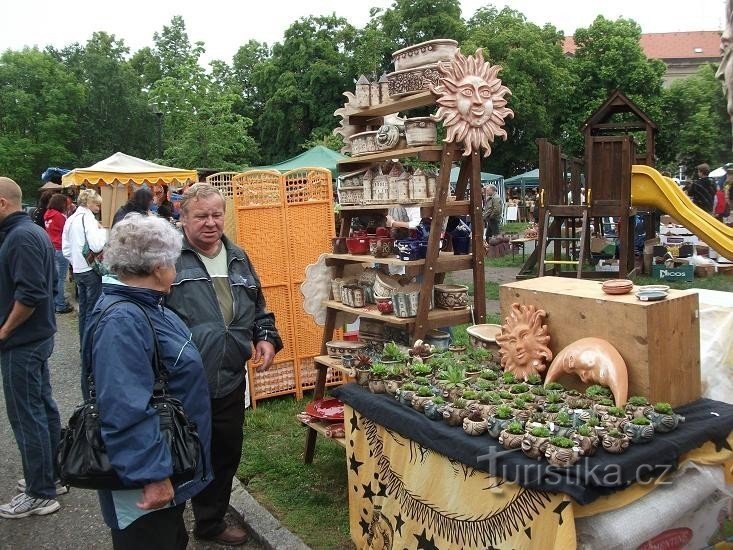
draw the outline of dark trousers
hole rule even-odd
[[[81,348],[87,321],[91,316],[91,314],[102,291],[101,277],[92,270],[80,273],[74,273],[74,280],[76,285],[78,302],[79,307],[78,320],[80,347]]]
[[[184,550],[187,546],[189,539],[183,517],[185,503],[176,506],[155,511],[140,517],[123,530],[111,529],[113,547],[116,550]]]
[[[245,410],[245,401],[246,379],[231,394],[220,398],[211,399],[212,419],[211,448],[211,462],[214,478],[211,483],[191,500],[196,523],[194,533],[199,538],[214,538],[226,529],[224,518],[228,508],[231,492],[232,480],[237,470],[241,456],[243,440],[243,425]]]
[[[500,229],[500,220],[492,218],[488,218],[490,219],[485,220],[485,240],[488,241],[491,237],[499,235]]]

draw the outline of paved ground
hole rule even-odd
[[[60,497],[61,510],[48,516],[9,520],[0,518],[0,548],[17,550],[64,549],[104,549],[112,547],[109,532],[101,517],[95,491],[72,489],[69,493]],[[81,401],[77,322],[76,313],[57,315],[58,327],[54,351],[50,363],[53,393],[59,407],[63,424],[67,421],[76,404]],[[4,398],[0,393],[0,491],[0,502],[8,502],[16,493],[15,488],[17,480],[23,476],[18,449],[7,419]],[[192,538],[192,514],[189,506],[185,512],[190,539],[189,548],[198,550],[223,548],[217,545],[201,543]],[[258,542],[253,542],[241,547],[250,550],[264,548]],[[242,522],[235,513],[227,519],[233,523]]]

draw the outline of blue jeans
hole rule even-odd
[[[0,351],[0,363],[7,414],[20,451],[27,494],[35,498],[51,499],[56,497],[55,484],[55,458],[60,436],[61,424],[57,406],[52,396],[48,364],[48,359],[53,351],[54,341],[53,336],[46,339]]]
[[[79,319],[78,326],[79,330],[80,350],[86,326],[87,321],[90,317],[102,290],[101,277],[91,269],[90,271],[79,273],[74,273],[74,280],[77,288],[79,311],[78,315]]]
[[[65,282],[68,270],[69,263],[60,250],[55,250],[55,259],[58,278],[56,294],[55,293],[54,302],[55,308],[57,312],[67,309],[69,305],[65,295]]]

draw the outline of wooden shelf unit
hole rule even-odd
[[[410,261],[401,260],[395,257],[385,258],[379,258],[369,255],[333,254],[326,255],[326,265],[331,266],[338,265],[341,263],[361,263],[391,265],[399,265],[407,267],[421,267],[425,265],[426,260],[422,259]],[[471,269],[473,264],[473,257],[471,254],[467,255],[458,255],[448,252],[441,252],[434,266],[435,273],[442,273],[460,270]]]

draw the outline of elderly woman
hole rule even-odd
[[[183,519],[185,502],[204,488],[212,474],[199,469],[193,480],[177,485],[171,483],[172,467],[170,448],[160,431],[157,413],[150,403],[154,384],[153,359],[155,335],[159,344],[159,354],[168,374],[167,384],[169,394],[180,400],[190,421],[196,424],[205,455],[200,462],[208,466],[211,425],[208,388],[199,351],[192,342],[190,332],[178,316],[161,304],[176,274],[175,264],[181,249],[182,236],[166,221],[157,217],[129,214],[112,229],[105,253],[105,260],[115,278],[105,277],[102,294],[87,324],[82,355],[84,395],[87,395],[87,374],[93,373],[103,438],[111,465],[125,485],[142,488],[117,491],[98,491],[104,520],[111,529],[114,549],[184,549],[189,539]],[[145,312],[153,324],[152,331]]]
[[[118,209],[113,218],[113,221],[111,227],[113,227],[130,213],[137,213],[147,215],[149,212],[154,199],[153,194],[150,189],[146,187],[142,187],[134,192],[132,196],[127,203]]]
[[[81,252],[86,241],[93,252],[100,252],[104,247],[107,235],[106,230],[102,228],[95,216],[101,209],[102,197],[92,189],[85,189],[80,192],[77,200],[78,208],[67,220],[64,226],[62,236],[62,252],[64,256],[71,264],[76,287],[79,307],[78,320],[80,343],[86,327],[88,317],[101,293],[101,276],[92,270]]]

